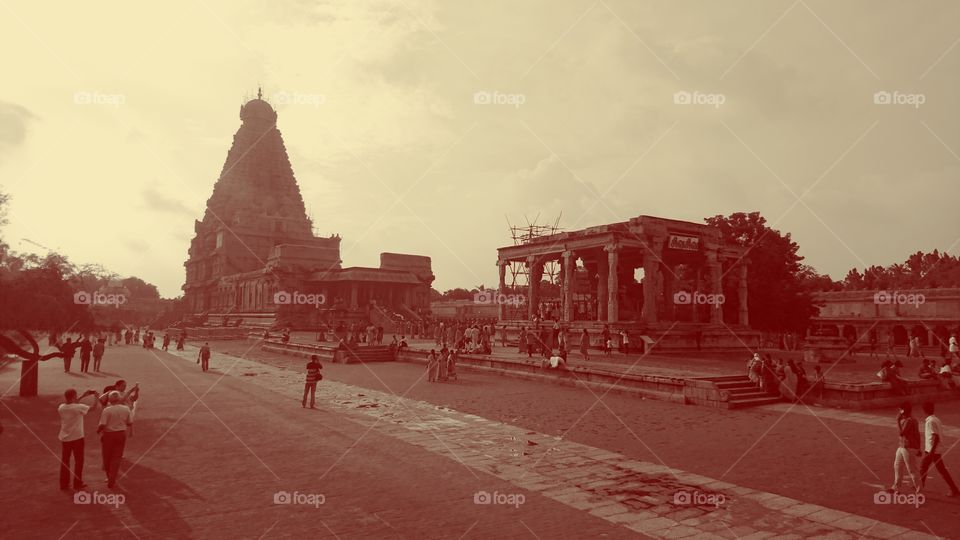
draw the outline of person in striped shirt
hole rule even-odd
[[[308,393],[310,396],[310,409],[315,408],[315,396],[317,383],[323,378],[321,372],[322,366],[318,359],[318,355],[311,355],[310,361],[306,366],[306,378],[302,402],[302,407],[306,408],[307,399]]]

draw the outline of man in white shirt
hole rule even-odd
[[[922,408],[927,415],[925,422],[925,452],[921,462],[920,471],[920,488],[924,487],[928,470],[932,463],[951,490],[948,496],[955,497],[960,496],[960,491],[946,468],[939,450],[942,439],[943,427],[941,421],[934,414],[934,404],[930,402],[925,402]]]
[[[103,462],[104,469],[107,475],[109,489],[115,487],[120,464],[122,460],[128,428],[132,428],[132,414],[129,407],[121,403],[122,395],[117,390],[109,393],[109,405],[102,410],[97,432],[101,434]]]
[[[72,477],[74,490],[80,490],[85,487],[82,478],[84,459],[84,418],[91,406],[79,402],[84,398],[97,395],[96,390],[89,390],[79,397],[76,390],[71,388],[64,392],[65,402],[58,407],[58,412],[60,419],[60,429],[58,437],[61,442],[60,485],[60,490],[69,490],[71,474],[70,467],[70,457],[73,457],[74,465]],[[97,401],[93,400],[95,406]]]

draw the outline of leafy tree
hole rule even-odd
[[[766,331],[800,331],[808,326],[810,318],[816,315],[818,310],[811,297],[813,284],[825,284],[829,278],[817,275],[813,269],[802,264],[803,258],[798,253],[799,247],[791,238],[790,233],[784,234],[767,226],[766,221],[758,212],[745,213],[740,212],[725,216],[719,215],[705,219],[706,224],[720,228],[725,240],[749,249],[745,257],[749,260],[748,283],[748,304],[750,323],[753,328]],[[738,277],[735,272],[725,268],[724,294],[727,299],[724,316],[725,320],[736,320]]]

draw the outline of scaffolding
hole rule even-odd
[[[562,216],[562,211],[552,223],[539,224],[540,214],[536,216],[532,222],[525,216],[526,225],[513,225],[505,215],[510,234],[514,245],[520,245],[529,243],[544,237],[550,236],[562,232],[559,223]],[[529,283],[529,269],[525,263],[515,261],[510,263],[507,272],[509,281],[506,285],[511,288],[526,287]],[[543,277],[548,279],[551,284],[557,285],[560,278],[560,267],[557,261],[548,261],[544,264]]]

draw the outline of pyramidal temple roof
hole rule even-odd
[[[242,105],[240,111],[241,125],[235,134],[221,173],[207,202],[207,208],[203,220],[204,224],[213,225],[222,221],[229,226],[246,216],[268,216],[281,218],[291,224],[302,223],[306,233],[310,233],[310,223],[307,217],[303,200],[292,169],[280,132],[276,127],[277,113],[269,103],[258,97]]]

